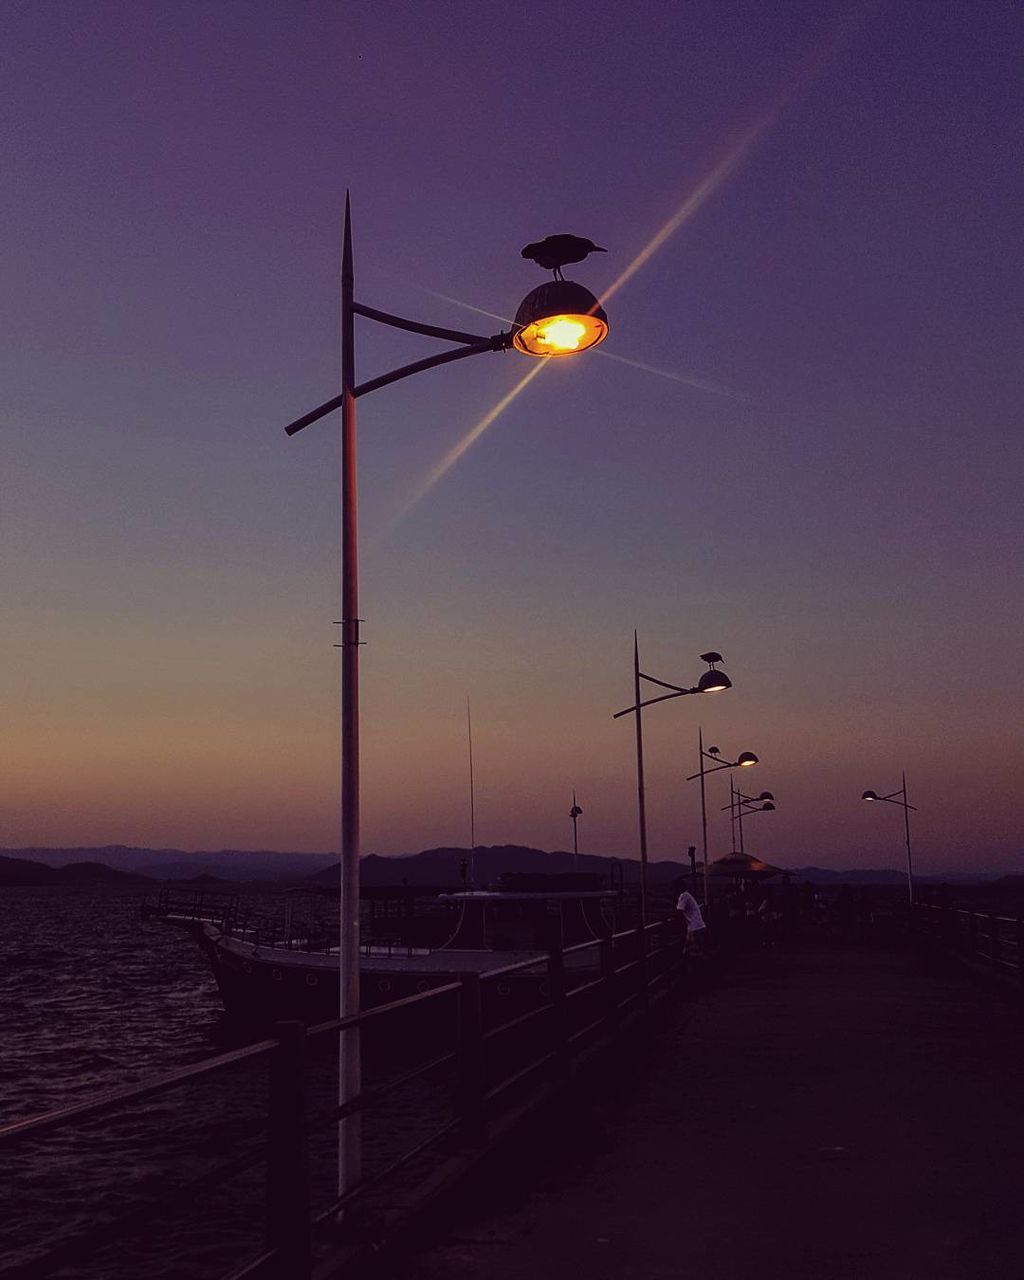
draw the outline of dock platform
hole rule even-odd
[[[631,1059],[507,1153],[412,1254],[387,1264],[392,1280],[567,1280],[683,1280],[994,1280],[1024,1274],[1024,1219],[1019,1196],[1024,1157],[1024,1028],[1019,1007],[954,970],[933,970],[915,951],[823,946],[748,952],[708,988],[671,1002],[649,1034],[630,1046]]]

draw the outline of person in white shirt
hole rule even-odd
[[[706,926],[699,904],[692,894],[684,889],[680,894],[676,903],[676,911],[681,913],[687,928],[687,948],[699,951],[703,949]]]

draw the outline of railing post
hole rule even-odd
[[[547,976],[551,1005],[552,1047],[556,1056],[556,1068],[560,1075],[569,1068],[567,1010],[564,956],[561,945],[562,939],[560,917],[552,917],[548,949]]]
[[[482,1145],[486,1140],[486,1119],[484,1111],[484,1079],[483,1032],[480,973],[465,972],[460,975],[458,1048],[459,1078],[458,1108],[462,1121],[464,1135],[471,1141]]]
[[[999,919],[996,914],[992,913],[989,915],[990,935],[990,958],[991,964],[994,970],[999,968],[1000,954]]]
[[[615,966],[613,933],[609,929],[601,939],[599,952],[600,970],[602,979],[606,1021],[611,1038],[617,1037],[619,1030],[619,1015],[617,982]]]
[[[952,953],[957,952],[957,917],[955,907],[947,906],[943,910],[942,938],[944,949]]]
[[[647,943],[647,932],[643,920],[637,928],[637,963],[636,967],[637,979],[637,991],[640,1008],[646,1010],[649,1006],[649,1001]]]
[[[276,1023],[274,1030],[279,1043],[271,1056],[268,1130],[267,1201],[267,1245],[277,1251],[273,1274],[284,1280],[307,1280],[311,1273],[310,1217],[305,1115],[305,1084],[304,1075],[305,1027],[300,1021]]]
[[[1016,963],[1018,983],[1024,988],[1024,919],[1018,916],[1016,920],[1016,928],[1015,932],[1016,944]]]

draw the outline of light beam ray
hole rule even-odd
[[[746,129],[722,157],[697,184],[672,215],[652,237],[600,297],[602,305],[622,288],[632,277],[683,224],[688,221],[734,172],[764,132],[776,122],[790,102],[821,70],[834,55],[839,43],[839,39],[830,39],[806,61],[800,71],[778,96],[775,102]],[[426,475],[391,523],[390,529],[407,516],[543,368],[546,362],[541,359],[535,365]]]
[[[388,523],[388,533],[405,519],[422,500],[459,460],[471,446],[492,424],[546,366],[546,361],[538,358],[519,382],[462,437],[426,474],[406,501]]]
[[[667,370],[612,352],[599,349],[596,353],[606,358],[628,366],[678,383],[745,404],[754,405],[758,403],[754,398],[744,393],[711,381]]]
[[[713,394],[718,395],[746,404],[756,404],[754,397],[710,380],[659,368],[607,350],[602,346],[593,349],[595,355],[618,362],[648,373]],[[423,286],[419,286],[429,295],[472,312],[508,324],[512,323],[508,318]]]
[[[695,214],[736,169],[759,137],[777,117],[779,109],[773,109],[765,114],[739,138],[727,152],[698,183],[672,215],[650,239],[600,297],[601,304],[612,298],[674,233]]]

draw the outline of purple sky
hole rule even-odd
[[[632,727],[610,715],[631,701],[631,629],[639,628],[644,669],[673,683],[695,682],[705,647],[724,653],[733,691],[654,707],[646,718],[651,856],[677,856],[697,837],[696,726],[727,753],[754,748],[763,766],[744,782],[776,792],[779,812],[751,820],[747,848],[790,865],[900,865],[900,813],[858,799],[910,779],[919,869],[1021,868],[1017,782],[1021,775],[1021,321],[1023,11],[1010,0],[874,4],[716,0],[647,4],[62,3],[7,4],[0,21],[5,117],[0,231],[4,754],[0,846],[108,843],[320,849],[336,848],[337,429],[331,419],[288,441],[281,426],[337,391],[338,248],[345,187],[354,199],[357,298],[382,308],[485,333],[500,327],[430,291],[506,316],[543,277],[520,246],[557,230],[590,236],[610,251],[568,272],[598,292],[610,285],[747,132],[761,130],[734,169],[610,300],[607,353],[663,370],[668,378],[595,354],[547,367],[410,511],[425,475],[529,369],[518,353],[477,358],[376,393],[360,402],[365,852],[392,853],[469,840],[464,698],[473,698],[478,842],[566,847],[572,787],[582,803],[581,847],[597,853],[636,853]],[[363,378],[436,349],[435,343],[361,324],[358,359]],[[716,816],[712,853],[727,852],[728,830]]]

